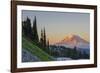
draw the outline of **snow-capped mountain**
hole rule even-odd
[[[67,47],[74,48],[76,46],[78,48],[89,48],[89,42],[80,37],[81,36],[75,35],[69,35],[64,38],[64,39],[54,45],[58,45]]]

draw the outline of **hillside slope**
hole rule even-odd
[[[39,58],[41,61],[52,61],[53,59],[53,57],[47,54],[47,53],[42,50],[42,48],[40,48],[30,41],[28,40],[24,37],[22,39],[22,48],[26,49],[28,51]]]

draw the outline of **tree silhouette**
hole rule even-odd
[[[26,21],[23,21],[22,24],[22,31],[26,37],[30,38],[31,40],[32,36],[32,31],[31,24],[31,20],[27,17]]]
[[[47,48],[46,46],[48,54],[51,54],[49,47],[49,38],[47,41],[47,46],[46,44]]]
[[[31,40],[35,43],[36,43],[37,46],[42,47],[45,52],[49,52],[49,40],[47,40],[46,35],[45,26],[44,29],[41,29],[41,33],[40,40],[39,40],[37,28],[37,22],[36,17],[35,15],[33,22],[33,26],[32,28],[31,21],[27,16],[27,19],[26,20],[22,22],[22,31],[23,35],[27,37],[27,38]]]
[[[43,30],[41,28],[41,32],[40,43],[41,47],[43,47]]]
[[[33,31],[33,41],[38,42],[39,42],[38,32],[37,31],[37,27],[36,16],[34,18],[33,25],[33,29],[32,27]]]
[[[46,34],[45,29],[44,27],[43,38],[43,45],[45,49],[46,47]]]
[[[49,50],[49,38],[47,41],[47,47]]]

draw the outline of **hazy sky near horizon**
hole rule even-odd
[[[55,43],[60,41],[64,39],[64,37],[65,37],[69,34],[73,34],[78,35],[88,41],[89,41],[90,37],[89,39],[90,35],[90,14],[88,13],[81,13],[77,12],[79,13],[73,12],[58,12],[48,11],[50,12],[46,11],[42,11],[26,10],[22,10],[22,21],[26,20],[27,16],[28,17],[31,19],[31,23],[33,24],[34,18],[35,15],[36,17],[37,23],[37,27],[39,36],[40,38],[41,30],[42,29],[45,27],[47,38],[49,39],[50,43]]]

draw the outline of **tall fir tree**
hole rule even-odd
[[[47,46],[46,44],[47,48],[46,46],[48,54],[51,54],[51,52],[49,48],[49,38],[47,41]]]
[[[49,38],[47,41],[47,47],[49,50]]]
[[[23,29],[24,29],[25,36],[26,36],[31,39],[32,35],[32,31],[31,24],[31,20],[27,17],[26,21],[23,23],[24,27]]]
[[[45,49],[46,47],[46,34],[45,29],[44,27],[43,38],[43,42]]]
[[[43,47],[43,30],[41,28],[41,32],[40,43],[41,47]]]
[[[33,41],[38,42],[39,42],[38,32],[37,31],[37,27],[36,16],[34,17],[33,26]]]

